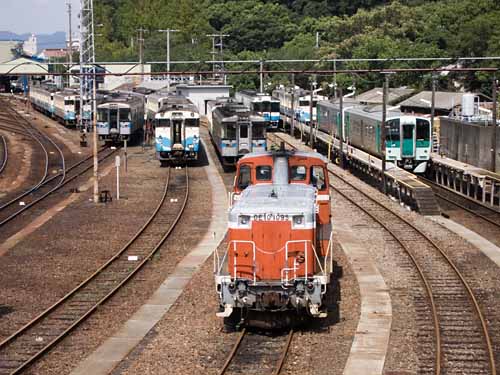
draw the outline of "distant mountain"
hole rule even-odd
[[[38,53],[45,49],[50,48],[66,48],[66,33],[61,31],[50,34],[35,34],[37,38],[38,49]],[[24,41],[28,40],[32,33],[19,34],[13,33],[9,31],[0,31],[0,40],[19,40]]]

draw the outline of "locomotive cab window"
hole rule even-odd
[[[227,123],[226,127],[225,138],[228,139],[235,139],[236,137],[236,125],[233,123]]]
[[[241,191],[247,187],[251,184],[251,169],[249,165],[242,165],[240,168],[238,179],[238,187]]]
[[[311,184],[317,188],[319,190],[324,190],[326,186],[324,170],[325,169],[321,166],[313,166],[311,169]]]
[[[399,119],[395,119],[397,120],[391,120],[387,121],[386,129],[387,131],[386,137],[386,141],[399,141],[400,139],[400,124]]]
[[[278,102],[272,102],[271,105],[271,111],[274,112],[279,112],[280,110],[280,103]]]
[[[272,170],[271,166],[257,166],[256,171],[256,180],[259,181],[268,181],[272,179]]]
[[[300,166],[291,166],[290,180],[293,181],[304,181],[306,178],[307,173],[307,169],[306,166],[298,165]]]
[[[158,119],[157,122],[156,126],[159,127],[169,127],[170,125],[170,119]]]

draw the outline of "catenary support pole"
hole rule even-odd
[[[313,89],[313,85],[311,82],[310,89],[310,94],[309,113],[309,146],[314,149],[313,134]]]
[[[382,177],[381,175],[382,181],[382,188],[385,195],[387,192],[387,183],[385,174],[386,168],[386,151],[387,117],[387,109],[388,95],[389,79],[389,75],[385,74],[384,84],[383,89],[383,101],[382,124],[381,135],[382,165]]]
[[[339,106],[339,111],[340,117],[339,115],[340,123],[339,131],[340,149],[340,166],[343,170],[345,168],[344,161],[344,154],[343,150],[344,140],[343,142],[344,136],[344,118],[343,97],[343,92],[342,88],[338,88]]]
[[[99,199],[99,193],[98,170],[98,147],[97,124],[97,113],[96,98],[97,100],[96,91],[96,73],[95,75],[96,69],[94,65],[93,70],[93,81],[92,79],[93,93],[92,103],[93,111],[92,109],[93,114],[92,119],[93,117],[93,197],[94,203],[98,203]]]
[[[497,80],[495,74],[493,78],[492,89],[492,100],[493,104],[492,111],[493,137],[492,135],[492,160],[491,164],[492,168],[492,172],[496,172],[497,162],[496,164],[497,152],[497,137],[498,133],[497,118]]]

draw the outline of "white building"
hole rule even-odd
[[[37,53],[38,46],[37,45],[37,39],[35,35],[36,34],[31,34],[30,38],[26,41],[24,42],[23,46],[23,50],[27,55],[31,56],[35,56]]]
[[[207,103],[218,98],[223,97],[229,97],[232,86],[224,85],[185,85],[181,84],[176,86],[176,90],[178,94],[182,95],[190,99],[198,108],[200,114],[207,115]]]

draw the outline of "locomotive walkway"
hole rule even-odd
[[[366,247],[366,243],[356,238],[355,234],[348,228],[339,227],[334,225],[333,229],[343,250],[349,258],[359,284],[361,299],[361,313],[351,349],[344,371],[344,375],[355,375],[359,374],[376,375],[382,374],[388,349],[392,320],[392,306],[389,291],[380,272],[377,267],[376,263]],[[294,145],[299,150],[310,151],[309,147],[305,146],[301,142],[284,133],[280,133],[279,137]]]
[[[120,330],[107,340],[73,370],[71,375],[85,375],[90,374],[97,375],[110,373],[134,348],[161,319],[170,309],[198,269],[208,258],[224,238],[227,226],[226,215],[228,205],[227,194],[224,184],[215,166],[215,162],[207,151],[209,164],[206,168],[207,176],[212,189],[212,196],[213,208],[211,224],[207,232],[196,248],[191,251],[176,267],[172,275],[167,278],[142,308],[137,311],[123,326]]]

